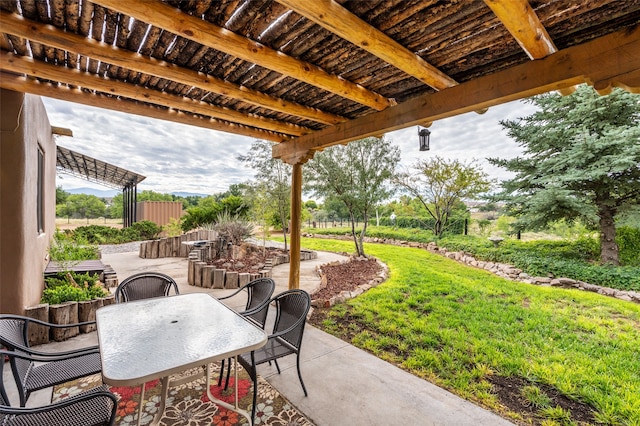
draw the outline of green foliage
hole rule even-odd
[[[398,228],[405,228],[429,230],[431,235],[433,235],[433,230],[435,226],[435,219],[429,217],[407,216],[397,216],[395,220],[395,226]],[[449,220],[443,233],[447,235],[456,235],[464,233],[464,219],[457,219],[455,220]],[[393,227],[392,220],[388,217],[383,217],[379,219],[380,226],[386,226]],[[370,223],[375,223],[375,219],[371,219]]]
[[[66,277],[66,273],[60,274],[56,277],[49,277],[45,279],[45,288],[41,299],[41,303],[54,304],[58,304],[70,301],[85,301],[103,297],[109,293],[101,286],[97,275],[90,275],[89,273],[81,274],[73,272],[68,272],[77,284],[77,286]]]
[[[167,237],[173,237],[178,236],[182,234],[182,230],[180,224],[180,219],[176,218],[170,218],[170,219],[169,223],[164,225],[162,229],[165,233]]]
[[[246,166],[252,168],[255,173],[255,181],[251,188],[251,216],[264,226],[270,218],[276,216],[279,224],[285,229],[290,215],[290,207],[292,166],[272,157],[272,149],[273,143],[266,141],[258,140],[253,143],[248,154],[237,158]],[[285,250],[287,247],[287,239],[285,234]]]
[[[85,240],[92,244],[114,244],[126,242],[122,235],[122,231],[113,227],[98,225],[89,225],[76,228],[72,233],[73,239],[77,241]]]
[[[418,160],[412,167],[412,172],[400,173],[395,178],[396,185],[417,199],[428,214],[433,220],[433,233],[440,237],[447,231],[447,224],[453,218],[455,207],[464,199],[473,199],[488,191],[491,187],[492,182],[484,171],[474,161],[466,163],[456,159],[448,160],[437,156],[427,160]]]
[[[99,198],[93,195],[81,194],[71,194],[66,197],[64,204],[58,204],[56,207],[56,215],[62,217],[92,218],[103,217],[105,216],[106,208],[105,203]]]
[[[634,266],[640,267],[640,228],[623,227],[619,227],[616,232],[616,241],[619,247],[619,252],[620,260],[623,265]]]
[[[375,215],[375,209],[378,204],[390,197],[392,193],[389,185],[396,167],[400,160],[400,150],[389,141],[383,138],[370,137],[352,142],[345,146],[339,145],[333,146],[321,152],[316,153],[313,159],[309,161],[304,169],[305,177],[305,189],[317,197],[339,201],[346,209],[354,227],[356,218],[362,218],[364,225],[360,233],[352,232],[357,254],[365,255],[362,241],[366,233],[367,222],[369,218]]]
[[[217,204],[206,207],[199,206],[188,208],[181,219],[181,225],[184,232],[200,227],[204,224],[215,223],[217,217],[221,210],[221,206]]]
[[[57,186],[56,189],[56,206],[60,204],[64,204],[70,194],[64,190],[61,186]]]
[[[133,241],[139,241],[143,240],[156,239],[162,230],[162,228],[153,222],[144,219],[144,221],[134,222],[130,227],[119,229],[107,226],[95,225],[91,225],[79,227],[70,233],[70,238],[74,241],[86,241],[92,244],[118,244]]]
[[[630,266],[598,265],[594,260],[598,258],[599,246],[597,239],[593,238],[581,238],[576,240],[546,241],[530,241],[526,242],[512,239],[505,239],[497,248],[487,239],[468,236],[454,236],[441,239],[438,244],[450,250],[468,252],[473,254],[476,259],[510,264],[533,276],[545,276],[566,277],[597,285],[605,286],[622,290],[640,291],[640,267]]]
[[[489,158],[490,162],[515,174],[514,178],[503,182],[503,190],[491,198],[495,201],[506,201],[511,214],[518,217],[518,229],[543,229],[548,223],[564,219],[571,222],[579,218],[587,226],[599,224],[601,237],[601,262],[617,263],[615,244],[612,240],[615,217],[640,202],[640,114],[640,96],[617,88],[606,96],[600,96],[590,86],[582,85],[571,97],[550,93],[533,97],[528,101],[541,109],[531,115],[515,121],[505,121],[501,123],[524,150],[524,156],[512,159]]]
[[[156,239],[162,230],[162,228],[154,222],[147,220],[135,222],[129,227],[122,230],[125,231],[130,231],[137,234],[138,236],[137,238],[131,239],[131,241]]]
[[[54,233],[54,239],[49,248],[49,252],[50,260],[60,262],[63,264],[86,260],[99,259],[100,255],[98,246],[90,245],[86,239],[80,238],[72,240],[65,234],[58,232]]]

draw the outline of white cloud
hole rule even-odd
[[[231,185],[252,179],[253,171],[237,160],[237,156],[248,151],[255,139],[226,133],[51,99],[43,98],[52,125],[72,129],[74,137],[58,137],[57,144],[148,177],[138,186],[139,190],[151,190],[163,193],[182,191],[209,194],[225,191]],[[486,114],[469,113],[435,122],[431,127],[431,150],[423,153],[418,150],[417,127],[412,127],[390,133],[386,136],[401,148],[403,165],[410,166],[416,159],[436,156],[466,160],[476,159],[490,176],[501,179],[509,177],[505,171],[487,164],[486,157],[512,158],[520,154],[521,150],[514,141],[510,140],[499,124],[500,120],[513,119],[531,114],[535,109],[529,104],[514,102],[490,108]],[[57,184],[66,189],[85,187],[105,189],[101,186],[65,175]]]

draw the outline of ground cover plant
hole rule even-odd
[[[325,313],[322,328],[404,369],[523,424],[550,425],[596,424],[621,425],[640,425],[640,305],[581,291],[537,286],[506,280],[421,249],[369,243],[366,251],[388,265],[391,275],[385,283],[345,303],[336,305]],[[347,241],[302,238],[302,246],[314,250],[349,252],[352,245]]]

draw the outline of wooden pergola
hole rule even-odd
[[[479,112],[498,104],[553,90],[569,95],[576,84],[587,83],[603,94],[617,87],[640,91],[640,0],[469,0],[453,1],[419,0],[126,0],[4,0],[0,2],[0,87],[9,89],[277,142],[273,149],[273,156],[293,165],[291,261],[290,288],[298,287],[302,167],[316,152],[330,146],[415,125],[427,126],[434,121],[470,111]]]

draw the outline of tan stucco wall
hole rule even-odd
[[[0,312],[22,314],[25,308],[39,303],[43,287],[43,272],[47,262],[47,251],[50,239],[55,231],[55,200],[56,146],[45,108],[39,97],[0,89],[0,305]],[[44,233],[38,233],[36,210],[37,202],[37,160],[38,144],[44,153]]]

